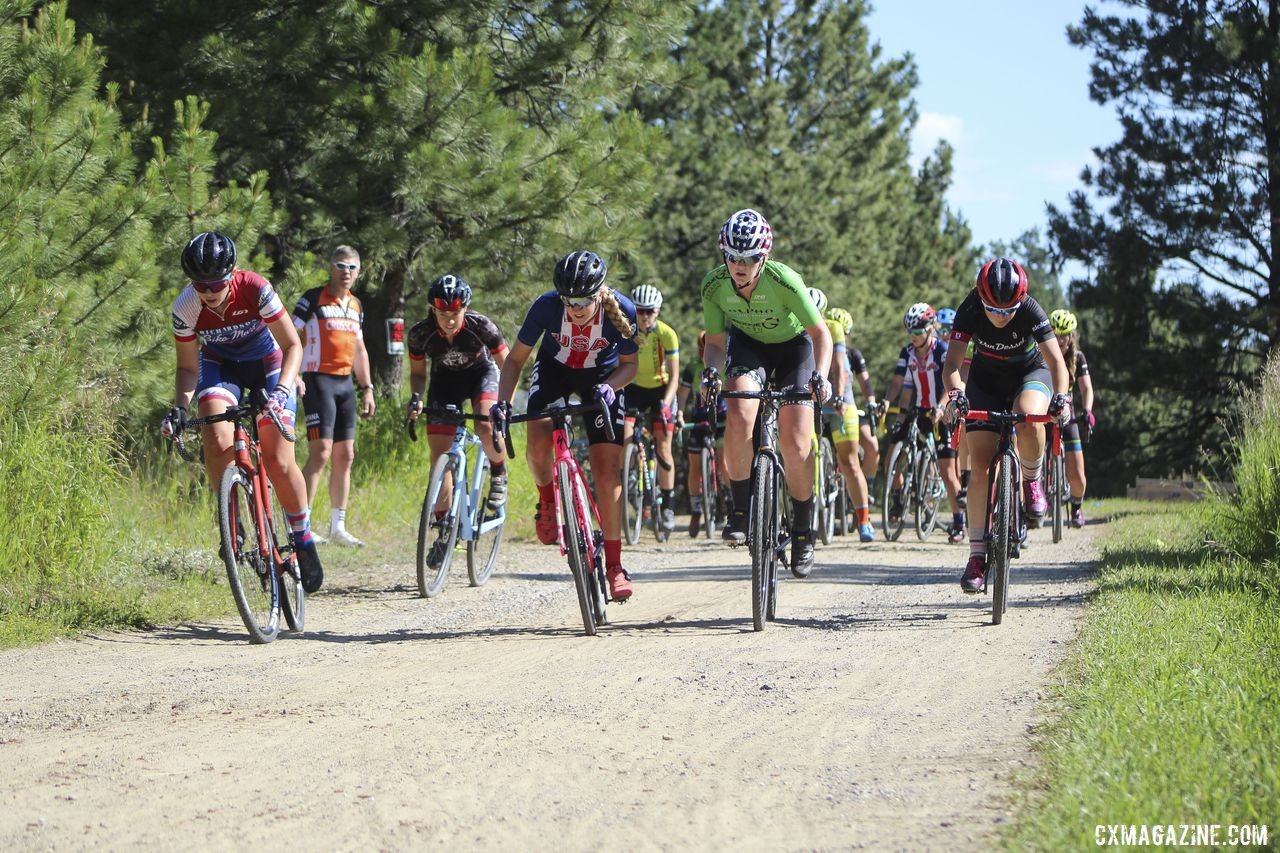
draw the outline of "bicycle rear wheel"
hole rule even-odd
[[[1062,456],[1055,456],[1050,453],[1049,464],[1047,468],[1049,485],[1046,490],[1052,515],[1052,539],[1053,543],[1059,543],[1063,536],[1064,514],[1064,497],[1067,492],[1065,485],[1065,464]]]
[[[850,525],[850,515],[852,511],[847,486],[842,473],[838,475],[835,503],[835,534],[839,536],[848,535],[852,529]]]
[[[471,507],[472,517],[472,538],[465,543],[470,584],[475,587],[483,586],[491,576],[499,552],[505,525],[505,504],[499,508],[496,514],[487,509],[485,497],[488,493],[491,476],[489,459],[480,451],[477,463],[480,467],[478,498],[475,506]]]
[[[261,541],[268,532],[261,530],[254,494],[254,485],[251,479],[240,467],[234,465],[224,470],[219,493],[219,519],[222,556],[237,609],[253,643],[268,643],[276,639],[280,626],[280,590],[277,573],[270,553],[263,553]]]
[[[907,509],[906,502],[910,498],[911,475],[911,459],[905,448],[905,444],[900,444],[893,452],[886,466],[881,499],[882,523],[887,541],[897,541],[904,527]],[[895,521],[891,517],[895,494],[897,499],[899,514]]]
[[[451,504],[442,520],[436,519],[436,507],[441,496],[447,489],[456,491],[457,478],[459,474],[457,462],[453,454],[444,454],[435,459],[420,517],[417,551],[417,580],[420,597],[433,598],[442,591],[450,569],[459,525],[458,507]]]
[[[622,505],[623,531],[626,543],[630,545],[636,544],[640,537],[643,525],[645,498],[643,463],[637,443],[628,441],[624,449],[622,473]]]
[[[821,542],[825,545],[830,545],[835,534],[837,509],[836,504],[837,489],[836,484],[839,474],[836,469],[834,448],[830,438],[822,437],[819,441],[820,455],[820,464],[815,467],[818,472],[818,488],[815,492],[818,506],[818,525]]]
[[[700,453],[700,464],[703,501],[702,518],[702,527],[707,538],[711,539],[715,538],[718,503],[720,499],[719,490],[715,468],[716,462],[713,451],[703,447]]]
[[[589,636],[595,636],[597,631],[591,587],[593,567],[588,564],[586,557],[587,549],[586,524],[579,514],[577,490],[580,484],[567,463],[563,462],[556,465],[556,475],[559,487],[564,539],[569,567],[575,586],[585,633]]]
[[[753,467],[752,480],[753,484],[749,536],[752,558],[752,597],[753,627],[755,631],[763,630],[766,622],[772,619],[771,595],[773,588],[771,572],[776,555],[776,526],[778,517],[775,512],[776,500],[770,460],[764,455],[757,455]]]
[[[917,536],[920,541],[927,541],[936,525],[943,491],[943,487],[936,454],[931,446],[917,454],[918,461],[915,482],[916,497],[915,502],[915,524]]]
[[[992,625],[1001,624],[1007,605],[1011,550],[1012,526],[1016,520],[1013,504],[1014,500],[1014,466],[1019,464],[1011,451],[1001,456],[996,477],[991,536],[988,547],[988,577],[992,590]]]

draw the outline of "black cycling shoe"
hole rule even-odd
[[[791,538],[791,554],[790,567],[794,576],[801,579],[808,578],[814,566],[814,536],[812,530],[801,534],[793,534]]]
[[[731,544],[742,544],[746,543],[748,521],[745,512],[734,511],[730,515],[727,522],[722,529],[722,540]]]
[[[323,569],[314,542],[309,542],[302,546],[295,545],[295,553],[301,574],[303,589],[305,593],[310,594],[319,590],[323,582]]]

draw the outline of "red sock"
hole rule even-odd
[[[545,505],[551,505],[554,501],[554,489],[552,481],[544,485],[538,485],[539,501]]]
[[[856,507],[856,515],[859,526],[860,525],[869,523],[869,508],[866,506]]]
[[[605,554],[605,561],[606,567],[617,566],[621,565],[621,552],[622,544],[620,539],[610,540],[606,538],[603,542]]]

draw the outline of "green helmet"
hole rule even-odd
[[[851,315],[847,310],[838,307],[834,307],[827,310],[825,315],[827,319],[840,323],[846,337],[850,335],[853,327],[853,319]]]
[[[1075,314],[1065,309],[1056,309],[1049,316],[1049,320],[1054,333],[1060,335],[1067,335],[1075,331],[1078,326],[1078,321]]]

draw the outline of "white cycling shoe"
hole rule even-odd
[[[352,535],[344,529],[331,530],[328,539],[328,543],[346,547],[363,547],[365,543]]]

